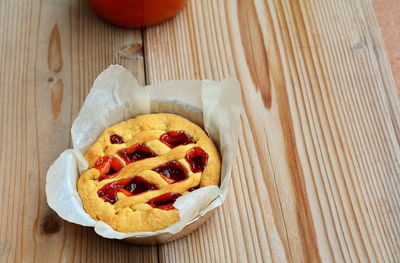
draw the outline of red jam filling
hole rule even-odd
[[[124,143],[123,137],[117,134],[114,134],[110,136],[110,140],[111,144],[120,144]]]
[[[150,200],[149,200],[148,204],[154,208],[156,208],[166,210],[171,210],[176,208],[173,205],[177,198],[178,198],[182,195],[179,193],[167,193],[162,195],[161,195]]]
[[[198,185],[193,187],[192,187],[187,190],[189,192],[191,192],[200,188],[200,185]]]
[[[106,156],[104,157],[99,157],[96,162],[94,167],[99,170],[100,174],[99,178],[97,179],[100,181],[105,179],[109,179],[115,177],[118,173],[124,166],[124,164],[118,158],[111,156]]]
[[[195,173],[204,171],[208,161],[208,154],[201,148],[199,147],[195,147],[190,149],[186,152],[185,158],[189,165],[193,173]]]
[[[171,131],[161,135],[159,140],[171,148],[174,148],[181,145],[186,145],[192,143],[193,143],[192,138],[191,136],[182,131]]]
[[[119,150],[118,153],[125,161],[127,164],[133,162],[148,158],[149,158],[157,156],[147,145],[143,144],[135,144],[131,146],[131,147]]]
[[[187,172],[185,168],[180,162],[176,161],[170,161],[155,168],[152,170],[160,174],[164,179],[164,180],[170,184],[184,180],[188,177]]]
[[[102,187],[98,192],[98,196],[108,203],[114,204],[117,200],[117,192],[121,192],[127,196],[131,196],[139,194],[148,191],[154,190],[158,190],[159,188],[158,186],[147,181],[138,175],[134,177],[121,179],[107,184]]]

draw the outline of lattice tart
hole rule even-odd
[[[141,115],[115,125],[105,130],[94,144],[88,150],[85,157],[89,164],[89,169],[82,174],[78,181],[77,188],[85,209],[93,219],[103,221],[116,230],[122,232],[144,232],[160,230],[169,226],[179,220],[179,212],[173,205],[176,199],[183,195],[200,187],[215,185],[219,185],[221,161],[217,148],[212,141],[200,127],[186,119],[177,115],[160,113]]]

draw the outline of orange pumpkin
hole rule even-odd
[[[114,24],[125,27],[143,27],[153,25],[164,21],[172,17],[176,14],[183,8],[187,1],[188,0],[89,0],[90,4],[97,14],[107,21]]]

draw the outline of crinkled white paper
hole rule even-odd
[[[149,86],[141,87],[129,71],[118,65],[112,65],[98,76],[82,108],[74,122],[71,129],[73,145],[73,149],[69,149],[62,153],[49,169],[46,178],[46,189],[47,201],[50,207],[57,212],[59,216],[68,221],[85,226],[92,226],[99,235],[108,238],[122,239],[136,237],[149,237],[166,233],[175,234],[182,230],[187,224],[222,204],[226,197],[230,181],[232,167],[237,151],[238,126],[240,127],[240,115],[242,108],[241,92],[237,80],[231,79],[220,81],[199,80],[193,81],[177,80]],[[166,112],[178,114],[204,127],[210,136],[219,147],[222,157],[221,186],[204,187],[178,198],[174,205],[179,211],[181,220],[165,229],[154,232],[134,233],[125,233],[117,232],[103,222],[93,220],[85,211],[76,189],[76,182],[81,172],[87,169],[88,165],[83,156],[86,151],[97,139],[100,134],[108,127],[142,113]]]

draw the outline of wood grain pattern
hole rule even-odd
[[[157,27],[146,30],[144,36],[147,80],[151,83],[178,78],[206,78],[219,79],[235,75],[241,81],[246,113],[243,118],[243,135],[239,141],[241,155],[234,170],[233,188],[226,203],[208,224],[201,228],[199,236],[191,236],[161,247],[161,259],[180,258],[189,255],[203,255],[235,262],[287,261],[302,262],[340,262],[395,261],[399,260],[399,123],[399,109],[389,68],[385,57],[371,4],[367,1],[205,1],[191,1],[187,9],[174,20]],[[202,248],[195,245],[197,239],[200,244],[213,244]],[[164,63],[156,63],[161,56]]]
[[[49,166],[61,152],[70,147],[70,129],[72,121],[78,112],[96,76],[111,63],[119,63],[130,69],[136,76],[140,82],[144,83],[143,58],[127,59],[120,56],[117,52],[129,44],[141,43],[141,30],[128,30],[114,27],[103,22],[92,13],[85,1],[29,1],[0,1],[0,55],[1,59],[0,90],[1,123],[0,180],[1,189],[0,222],[0,262],[132,262],[136,260],[144,262],[157,262],[157,247],[147,247],[133,246],[116,241],[104,239],[95,234],[92,229],[81,227],[63,221],[47,206],[44,191],[45,176]]]
[[[320,262],[400,262],[400,122],[399,103],[370,0],[244,0],[236,1],[192,0],[179,16],[161,25],[141,30],[122,29],[105,23],[93,14],[85,1],[36,1],[2,0],[0,4],[0,146],[0,198],[0,262]],[[183,239],[159,246],[135,246],[98,237],[92,229],[77,226],[63,221],[47,206],[44,191],[45,175],[49,166],[62,151],[70,146],[70,127],[97,75],[111,63],[119,63],[131,70],[141,83],[153,84],[171,79],[221,79],[233,76],[241,81],[244,107],[239,145],[240,154],[234,166],[232,184],[227,200],[203,227]]]

